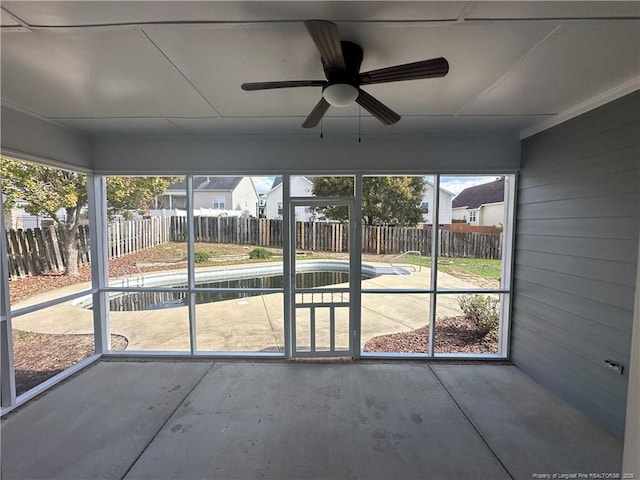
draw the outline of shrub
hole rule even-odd
[[[268,259],[272,256],[271,252],[262,247],[258,247],[249,252],[249,255],[250,259]]]
[[[195,251],[194,254],[194,262],[197,263],[202,263],[207,262],[210,258],[211,256],[209,252],[201,251]]]
[[[459,296],[458,300],[459,306],[463,312],[465,320],[469,322],[473,327],[478,336],[481,338],[485,336],[490,332],[498,329],[499,321],[499,302],[497,298],[487,295],[474,294],[474,295],[467,294]]]

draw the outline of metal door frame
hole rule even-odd
[[[360,304],[353,299],[359,298],[361,286],[360,281],[360,261],[356,232],[355,211],[356,203],[354,197],[292,197],[289,202],[288,215],[288,241],[285,246],[288,267],[284,277],[288,279],[284,294],[288,296],[288,319],[285,323],[285,328],[289,329],[288,337],[290,344],[286,350],[291,358],[340,357],[348,356],[354,358],[359,357],[359,336],[356,326],[358,310],[353,306]],[[316,351],[314,343],[315,337],[313,319],[310,328],[310,351],[296,352],[296,293],[304,293],[304,289],[296,289],[295,280],[296,251],[295,208],[303,206],[346,206],[350,215],[347,224],[349,239],[348,243],[349,253],[349,289],[342,288],[334,289],[327,288],[326,292],[349,293],[349,345],[348,350],[335,350],[335,330],[330,332],[331,343],[330,350]],[[330,302],[325,305],[333,309],[339,304]],[[335,324],[331,323],[331,327],[335,328]],[[314,318],[312,313],[310,319]]]

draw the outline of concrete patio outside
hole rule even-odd
[[[198,350],[205,351],[284,352],[283,294],[277,293],[196,305],[196,326]],[[189,333],[188,308],[184,306],[174,308],[110,313],[111,333],[125,336],[128,340],[127,350],[189,351]],[[407,294],[399,295],[383,294],[362,294],[362,345],[374,336],[410,331],[428,324],[429,294]],[[13,318],[14,329],[53,334],[93,334],[92,311],[66,302],[55,306]],[[428,288],[430,280],[430,268],[424,268],[409,275],[382,275],[362,282],[362,288],[380,289],[403,288]],[[88,283],[64,288],[36,296],[14,307],[16,309],[91,288]],[[336,310],[336,345],[348,345],[348,308]],[[461,314],[454,295],[440,295],[438,301],[438,316],[452,316]],[[440,271],[437,279],[441,288],[469,289],[478,287]],[[302,318],[298,323],[298,345],[308,345],[309,320]],[[316,330],[318,339],[328,338],[328,323],[318,321]],[[344,283],[333,287],[349,287]],[[230,269],[231,267],[215,267],[215,269]]]

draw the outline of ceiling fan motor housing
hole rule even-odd
[[[354,43],[346,41],[341,41],[342,52],[344,57],[345,69],[328,67],[324,59],[322,57],[323,68],[328,81],[323,87],[323,97],[332,105],[338,107],[342,107],[350,105],[356,100],[359,94],[358,88],[359,84],[359,73],[363,57],[363,51],[361,47]]]
[[[328,85],[338,83],[347,83],[357,87],[359,83],[358,79],[363,57],[363,50],[359,45],[352,42],[344,41],[340,41],[344,59],[345,69],[337,68],[332,68],[327,65],[324,58],[321,58],[325,75],[328,81]]]

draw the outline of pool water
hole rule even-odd
[[[149,292],[135,292],[120,294],[110,299],[110,311],[135,311],[172,308],[187,305],[187,293],[179,291],[173,292]],[[196,288],[283,288],[283,275],[270,275],[266,276],[224,280],[196,284]],[[316,271],[296,273],[296,288],[311,288],[344,283],[348,282],[349,274],[341,271]],[[263,293],[250,291],[240,292],[201,292],[195,294],[196,304],[203,304],[260,295]],[[187,285],[174,285],[178,288],[183,288]],[[370,278],[368,275],[362,278]]]

